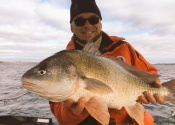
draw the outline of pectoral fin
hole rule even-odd
[[[138,103],[134,104],[136,105],[128,106],[125,107],[125,108],[130,117],[136,120],[136,122],[140,125],[144,125],[144,114],[145,110],[142,104]]]
[[[114,91],[106,84],[98,80],[90,78],[85,78],[84,81],[86,85],[86,88],[85,89],[90,91],[94,93],[103,94],[108,94]]]
[[[110,116],[108,110],[108,108],[106,104],[103,100],[102,98],[97,97],[93,97],[86,103],[85,107],[92,117],[93,117],[102,124],[104,125],[108,125],[109,124]]]

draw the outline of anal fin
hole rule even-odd
[[[93,117],[102,124],[104,125],[108,125],[109,124],[110,116],[108,110],[108,108],[106,104],[103,100],[102,98],[97,97],[93,97],[86,103],[85,107],[88,112],[89,112],[92,117]]]
[[[145,110],[142,104],[141,104],[137,102],[135,105],[127,106],[125,106],[125,108],[130,117],[136,120],[136,122],[140,125],[144,125],[144,114]]]

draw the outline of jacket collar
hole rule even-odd
[[[113,41],[111,40],[107,34],[102,31],[102,35],[101,33],[102,37],[101,43],[99,49],[102,53],[102,49],[103,50],[107,47],[112,44]],[[83,49],[83,46],[79,44],[75,41],[75,38],[73,38],[73,41],[75,49],[81,49],[79,50]]]

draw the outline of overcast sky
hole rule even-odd
[[[36,62],[40,61],[49,56],[61,50],[65,49],[66,45],[70,40],[72,33],[70,30],[70,22],[69,24],[70,16],[70,8],[71,0],[0,0],[0,61],[27,61]],[[101,11],[102,17],[102,22],[103,26],[102,30],[106,32],[110,35],[114,35],[123,37],[151,63],[175,63],[175,0],[106,0],[96,0],[96,2],[99,7]]]

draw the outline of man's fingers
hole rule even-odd
[[[77,115],[81,114],[83,112],[85,105],[86,102],[85,98],[80,98],[78,101],[77,105],[73,108],[72,109],[73,113]]]
[[[157,82],[153,82],[155,83],[152,83],[154,87],[159,88],[163,86],[159,83]]]
[[[155,95],[154,93],[154,98],[156,99],[158,103],[163,104],[164,103],[164,99],[161,95],[156,93]]]
[[[148,104],[150,102],[154,104],[157,102],[161,104],[165,103],[164,102],[164,99],[161,95],[156,93],[157,94],[152,95],[148,92],[146,90],[144,93],[143,91],[143,96],[141,96],[140,95],[139,100],[146,104]],[[160,83],[156,82],[155,82],[151,84],[153,85],[153,86],[157,88],[163,87],[162,86]]]
[[[73,100],[69,99],[63,102],[63,104],[64,108],[67,109],[71,107],[73,103]]]
[[[138,99],[145,104],[148,104],[149,103],[145,97],[145,96],[142,95],[141,97],[140,95]]]
[[[65,109],[71,109],[74,114],[78,115],[82,113],[83,111],[84,113],[85,102],[86,104],[86,99],[82,97],[82,98],[79,99],[77,103],[73,103],[75,102],[71,99],[69,99],[63,102],[63,105]]]
[[[143,96],[139,96],[139,100],[146,104],[148,104],[150,102],[154,104],[157,102],[161,104],[165,103],[164,102],[164,99],[161,95],[157,93],[152,96],[149,92],[145,91],[143,94]]]
[[[154,99],[154,95],[153,97],[149,92],[146,91],[144,92],[143,93],[145,97],[148,101],[149,102],[153,103],[154,104],[157,102],[155,98]]]

